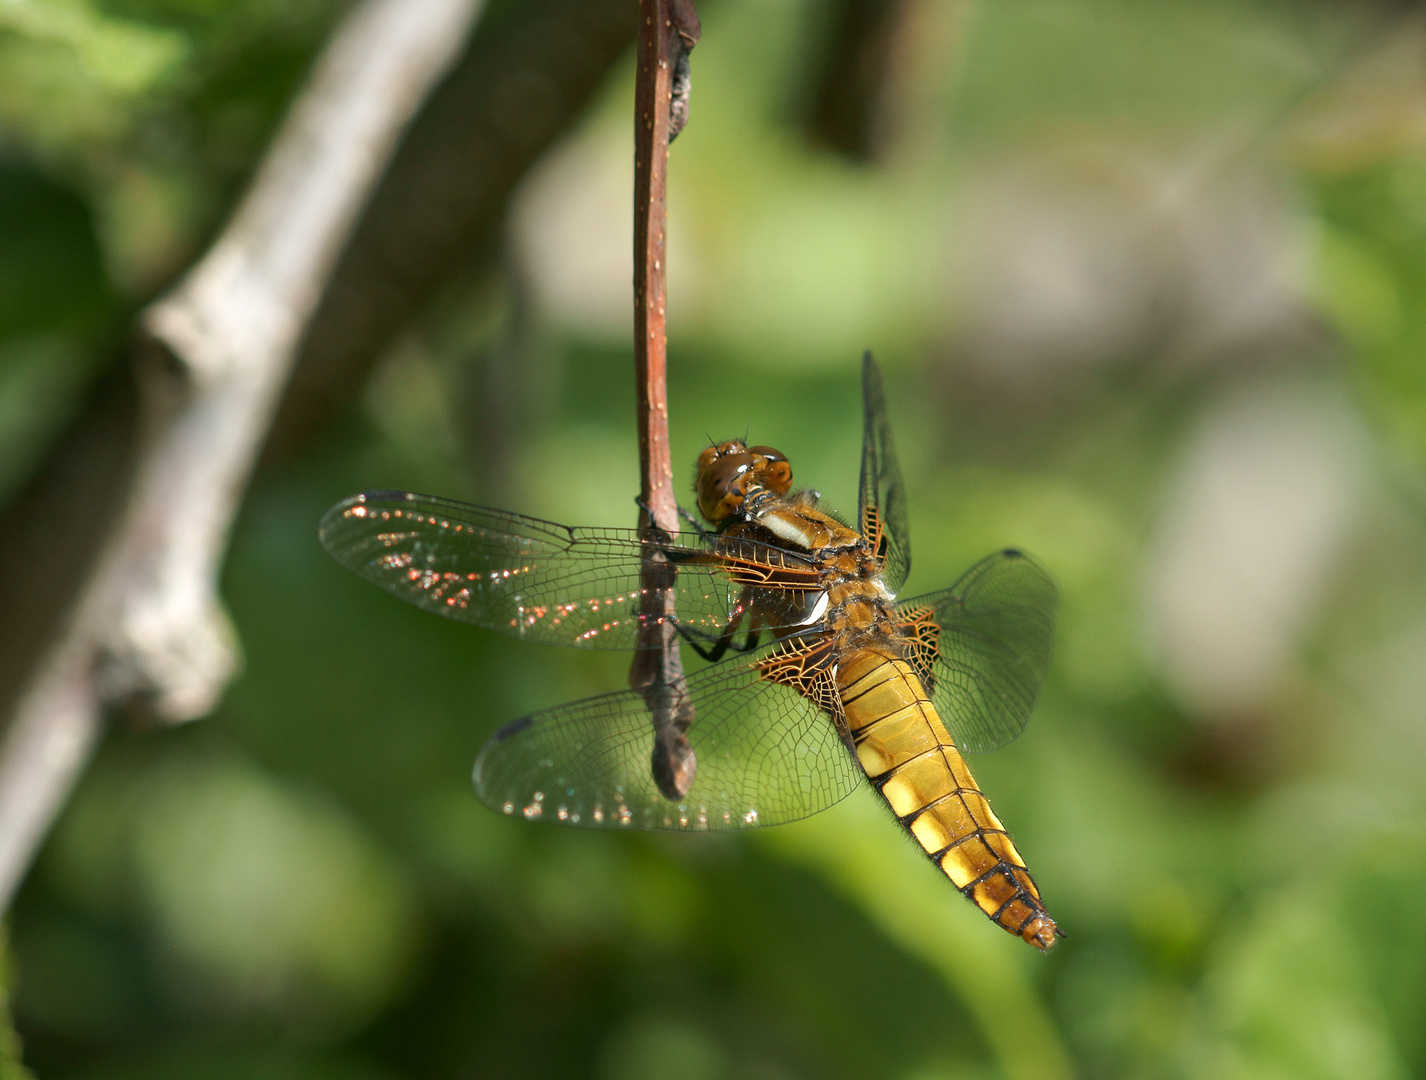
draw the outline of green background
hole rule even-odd
[[[626,58],[575,135],[535,169],[516,202],[502,274],[457,281],[391,349],[362,396],[307,450],[259,470],[240,514],[222,582],[246,663],[214,716],[172,731],[113,725],[12,911],[4,976],[26,1066],[48,1078],[813,1078],[1151,1077],[1384,1080],[1426,1075],[1426,364],[1426,39],[1418,22],[1366,5],[1236,0],[923,0],[891,86],[895,123],[877,165],[850,165],[809,142],[801,119],[832,7],[807,0],[709,0],[694,65],[693,117],[671,165],[670,400],[677,475],[711,436],[775,444],[835,507],[855,505],[861,350],[880,355],[909,494],[915,565],[907,594],[939,589],[986,552],[1012,543],[1036,554],[1064,591],[1056,661],[1029,730],[1014,746],[971,763],[1070,938],[1045,957],[991,925],[932,870],[866,791],[808,822],[734,837],[595,834],[500,819],[474,800],[468,769],[486,735],[522,712],[622,686],[626,658],[529,646],[429,616],[361,583],[321,553],[315,523],[332,502],[362,488],[409,487],[581,524],[632,525],[637,472],[627,306],[632,59]],[[180,273],[217,231],[341,5],[260,0],[19,0],[0,6],[0,500],[12,499],[111,364],[139,307]]]

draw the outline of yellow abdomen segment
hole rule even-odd
[[[862,649],[840,662],[836,678],[847,721],[861,767],[917,842],[958,888],[994,921],[1042,950],[1053,946],[1060,932],[1041,904],[1039,892],[1016,848],[977,785],[914,669],[902,659],[876,649]]]

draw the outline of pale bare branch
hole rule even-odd
[[[410,119],[462,48],[483,0],[365,0],[347,17],[323,53],[227,230],[178,287],[144,314],[155,358],[143,371],[148,427],[132,491],[59,639],[36,668],[0,745],[0,909],[6,906],[95,742],[107,708],[138,697],[162,720],[179,723],[210,711],[237,666],[236,641],[217,595],[217,580],[229,531],[289,372],[297,345],[358,216]]]

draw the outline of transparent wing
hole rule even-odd
[[[950,733],[964,752],[977,753],[998,749],[1016,738],[1025,728],[1050,662],[1054,619],[1058,603],[1057,588],[1045,572],[1031,558],[1012,548],[982,560],[949,589],[908,600],[896,609],[911,639],[918,668]]]
[[[663,621],[661,616],[640,615],[642,561],[652,551],[663,552],[676,566],[672,584],[679,623],[693,632],[715,637],[737,612],[744,585],[814,588],[818,574],[797,555],[748,540],[714,537],[708,545],[658,544],[642,539],[637,530],[570,527],[516,514],[413,493],[373,492],[352,496],[326,512],[318,534],[329,554],[358,575],[425,610],[536,642],[614,649],[638,648],[641,621]]]
[[[864,406],[864,440],[860,479],[859,522],[862,535],[875,543],[883,563],[882,580],[893,594],[900,589],[910,571],[911,556],[904,487],[887,416],[879,369],[871,353],[864,355],[863,376]]]
[[[586,827],[717,831],[783,823],[817,813],[850,794],[862,775],[842,742],[831,712],[841,711],[834,699],[820,706],[801,693],[766,676],[767,657],[776,654],[777,646],[758,654],[763,660],[726,662],[700,670],[684,679],[684,703],[692,706],[693,718],[686,734],[697,765],[685,798],[676,803],[664,798],[650,772],[655,736],[649,706],[641,692],[624,691],[581,700],[533,714],[505,727],[488,740],[475,763],[474,784],[482,801],[504,813]]]

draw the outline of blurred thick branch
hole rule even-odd
[[[453,276],[476,265],[495,262],[508,198],[531,165],[578,118],[613,66],[633,42],[639,19],[636,0],[524,0],[483,24],[469,50],[412,125],[339,262],[331,286],[311,321],[268,450],[278,456],[298,449],[354,396],[385,346]]]
[[[482,0],[366,0],[347,17],[320,58],[236,214],[213,248],[172,293],[146,311],[139,364],[142,421],[132,475],[56,639],[46,645],[20,694],[0,752],[0,907],[6,906],[96,740],[107,708],[138,699],[160,720],[178,723],[210,711],[237,665],[236,642],[216,594],[217,580],[231,524],[290,370],[298,344],[352,227],[406,126],[435,83],[455,60]]]
[[[888,141],[891,106],[889,99],[895,78],[899,47],[910,30],[916,0],[840,0],[834,11],[820,71],[816,77],[808,131],[816,141],[853,160],[872,163],[882,155]]]

